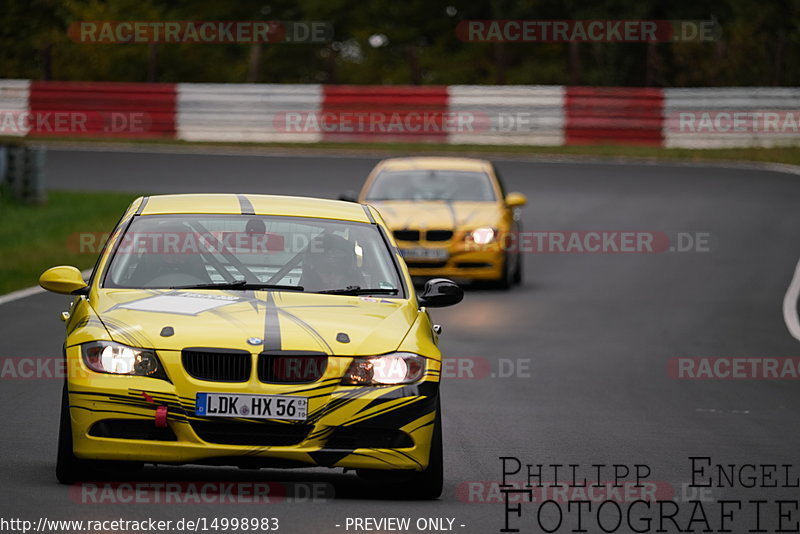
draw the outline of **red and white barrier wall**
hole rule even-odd
[[[226,84],[178,84],[176,88],[177,96],[177,139],[189,141],[263,142],[318,142],[322,138],[316,131],[281,131],[275,126],[287,112],[301,112],[315,114],[319,112],[322,104],[322,89],[320,85]]]
[[[692,148],[800,146],[800,88],[703,88],[681,89],[533,86],[349,86],[253,84],[161,84],[90,82],[30,82],[26,80],[0,80],[0,135],[84,137],[161,138],[195,141],[250,142],[416,142],[446,144],[523,145],[553,146],[593,144],[618,144]]]

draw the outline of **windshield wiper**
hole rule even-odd
[[[317,293],[326,294],[349,295],[383,294],[387,294],[394,295],[398,294],[399,290],[395,288],[362,288],[356,285],[357,286],[349,286],[345,288],[322,290],[315,292]]]
[[[173,286],[169,289],[179,290],[177,289],[230,289],[253,290],[288,290],[301,291],[305,290],[302,286],[271,284],[256,282],[252,283],[245,280],[236,280],[232,282],[211,283],[195,284],[179,286]]]

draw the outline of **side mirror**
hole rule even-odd
[[[344,192],[339,195],[338,200],[350,202],[358,202],[358,193],[351,190],[349,190]]]
[[[47,270],[39,277],[39,285],[46,290],[57,293],[64,294],[73,294],[87,288],[87,283],[84,281],[80,272],[76,267],[70,266],[57,266]]]
[[[444,307],[453,305],[461,302],[464,296],[463,290],[455,283],[449,279],[437,278],[426,282],[422,293],[419,297],[419,302],[421,306],[432,307]]]
[[[507,206],[512,208],[525,206],[527,203],[527,198],[523,193],[513,192],[508,194],[505,198],[505,202]]]

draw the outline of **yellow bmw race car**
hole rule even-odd
[[[63,484],[86,479],[108,467],[134,467],[143,463],[232,465],[242,467],[336,467],[357,469],[359,474],[417,498],[438,498],[442,488],[442,436],[439,387],[442,356],[437,346],[437,333],[425,308],[455,304],[464,297],[460,288],[448,279],[431,280],[418,296],[392,237],[379,213],[368,205],[275,195],[156,195],[135,200],[111,234],[87,283],[75,267],[57,266],[43,273],[39,283],[47,290],[75,296],[69,311],[61,314],[66,323],[65,359],[69,375],[63,391],[56,476]]]
[[[503,289],[521,283],[523,275],[522,257],[517,247],[506,246],[521,232],[518,209],[527,203],[526,197],[519,193],[506,193],[498,172],[490,161],[466,158],[419,157],[415,158],[394,158],[383,160],[372,170],[359,194],[345,192],[339,199],[368,203],[379,210],[391,229],[412,276],[423,278],[443,276],[466,280],[480,280],[493,281]]]

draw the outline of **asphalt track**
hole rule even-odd
[[[690,481],[689,456],[711,456],[713,463],[790,464],[800,471],[800,388],[797,380],[675,380],[666,371],[671,357],[799,357],[800,343],[789,334],[782,315],[782,301],[800,255],[800,176],[770,171],[733,168],[591,162],[563,163],[499,160],[509,190],[525,192],[530,202],[522,214],[525,228],[541,230],[622,230],[711,233],[711,252],[647,254],[533,254],[525,256],[525,285],[510,292],[471,289],[460,306],[433,311],[434,320],[443,325],[442,349],[448,357],[486,358],[495,376],[448,379],[443,386],[445,461],[445,493],[435,502],[397,502],[378,499],[352,475],[326,470],[264,471],[187,467],[145,469],[137,481],[314,481],[330,484],[336,496],[323,501],[268,504],[83,504],[53,479],[60,380],[9,379],[0,381],[2,439],[0,445],[0,516],[28,519],[170,519],[211,517],[279,517],[281,532],[345,532],[346,518],[400,516],[415,520],[425,517],[455,517],[453,530],[470,533],[497,532],[503,527],[503,504],[469,502],[468,483],[501,479],[500,456],[515,456],[531,464],[648,464],[652,480],[668,483],[681,501],[681,485]],[[356,189],[377,159],[368,157],[163,154],[51,150],[46,163],[48,186],[55,189],[149,192],[249,192],[335,197],[341,190]],[[57,313],[66,308],[67,297],[39,294],[0,306],[0,357],[58,357],[63,329]],[[798,488],[713,489],[706,499],[797,499]],[[539,532],[536,504],[526,504],[515,523],[521,532]],[[529,371],[502,378],[499,361],[529,360]],[[733,529],[741,533],[752,527],[753,510],[738,513]],[[575,521],[565,510],[565,522],[557,532],[569,532]],[[555,517],[550,509],[542,514],[545,522]],[[588,532],[600,532],[590,521]]]

